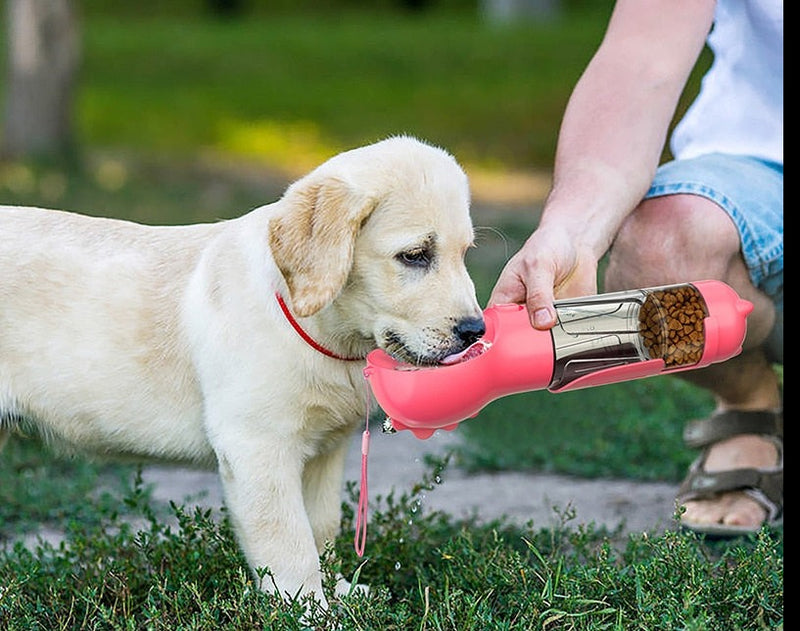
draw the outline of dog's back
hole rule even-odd
[[[45,434],[88,450],[129,452],[135,445],[150,444],[154,457],[207,460],[211,457],[199,424],[201,403],[190,360],[177,329],[176,315],[186,283],[205,243],[216,226],[158,227],[37,208],[0,207],[0,423],[47,420]],[[197,435],[186,450],[186,436],[196,426]],[[177,427],[182,433],[181,440],[172,440]],[[145,430],[149,440],[141,440]]]

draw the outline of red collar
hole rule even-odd
[[[340,360],[347,361],[359,361],[364,359],[361,357],[345,357],[337,354],[324,347],[315,341],[300,325],[294,317],[279,292],[276,292],[276,298],[283,313],[288,321],[304,341],[317,351],[329,357]]]

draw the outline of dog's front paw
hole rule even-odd
[[[350,582],[341,575],[337,575],[337,581],[334,589],[335,597],[340,598],[358,594],[368,595],[370,590],[369,585],[359,584],[354,584]]]

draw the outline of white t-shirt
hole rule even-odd
[[[714,25],[707,42],[714,55],[714,61],[702,81],[700,93],[673,132],[670,147],[675,158],[689,158],[708,153],[717,152],[752,156],[783,164],[783,0],[718,0]]]

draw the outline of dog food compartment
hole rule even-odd
[[[738,298],[728,287],[712,280],[692,284],[682,284],[611,293],[556,302],[558,324],[552,330],[555,358],[554,378],[548,388],[552,391],[599,385],[658,374],[664,372],[698,367],[738,353],[744,334],[744,317],[753,309],[751,304]],[[708,296],[715,309],[709,309]]]

